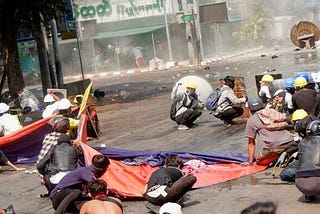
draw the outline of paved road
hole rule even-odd
[[[160,71],[131,76],[108,79],[102,79],[94,82],[94,88],[103,88],[107,93],[106,105],[97,106],[102,130],[102,134],[99,139],[89,142],[90,145],[106,144],[111,147],[136,150],[177,150],[207,152],[213,151],[246,152],[247,148],[246,141],[243,135],[246,121],[241,121],[230,128],[226,128],[206,111],[201,117],[197,128],[186,131],[177,131],[175,123],[168,118],[170,104],[169,93],[173,83],[183,75],[188,73],[205,75],[215,88],[218,78],[228,75],[244,76],[249,94],[255,94],[254,75],[261,74],[269,68],[274,69],[287,77],[301,70],[319,70],[318,59],[306,59],[307,63],[300,61],[294,65],[294,52],[268,52],[265,57],[260,57],[260,53],[244,58],[231,60],[225,63],[211,66],[209,70],[191,71],[187,70],[167,71]],[[278,204],[278,213],[317,213],[320,208],[319,200],[311,204],[304,203],[300,200],[301,195],[292,184],[281,182],[279,178],[273,178],[270,169],[263,172],[193,191],[189,195],[189,200],[183,209],[183,213],[238,213],[244,208],[256,201],[272,200]],[[38,193],[45,192],[36,174],[25,174],[21,172],[6,171],[0,173],[0,208],[13,203],[17,211],[27,213],[53,213],[49,199],[37,198]],[[131,201],[124,204],[128,213],[148,213],[144,206],[145,201]],[[34,169],[34,164],[25,166],[30,170]],[[280,57],[272,59],[271,56],[276,53]]]

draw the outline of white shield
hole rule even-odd
[[[177,93],[180,93],[186,91],[186,86],[188,83],[192,83],[196,84],[196,91],[198,94],[200,98],[199,100],[204,101],[208,98],[213,89],[211,85],[206,79],[207,78],[197,75],[187,75],[178,80],[177,83],[181,83],[183,84],[179,86]]]

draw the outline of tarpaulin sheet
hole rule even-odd
[[[228,156],[227,153],[216,153],[218,157],[207,155],[209,154],[204,155],[199,153],[193,153],[192,157],[196,159],[196,155],[212,162],[208,165],[212,166],[205,168],[200,168],[191,172],[197,177],[197,181],[193,188],[199,188],[219,183],[254,173],[264,170],[267,166],[243,166],[239,164],[248,158],[244,155],[238,154],[238,158],[229,158],[234,156],[231,152]],[[126,197],[142,197],[142,192],[145,185],[152,173],[154,171],[160,167],[153,167],[146,163],[142,163],[139,165],[128,165],[116,160],[111,160],[111,164],[109,167],[107,172],[102,177],[107,183],[110,188],[115,189]],[[101,152],[110,158],[114,158],[113,155],[120,158],[120,153],[123,155],[121,159],[125,159],[125,154],[132,157],[138,157],[138,155],[148,156],[158,154],[159,152],[141,151],[135,151],[99,148],[100,152],[88,146],[83,144],[83,148],[85,152],[85,156],[88,164],[91,164],[92,156]],[[183,156],[183,152],[160,152],[160,154],[162,160],[167,154],[177,154],[181,157]],[[184,155],[190,159],[191,155],[185,152]],[[227,158],[224,160],[222,154],[225,154]],[[111,153],[115,151],[115,155]]]
[[[121,194],[126,197],[142,197],[142,191],[145,184],[147,180],[153,171],[154,171],[159,167],[151,167],[150,165],[142,164],[144,165],[129,166],[124,164],[119,161],[114,160],[110,159],[110,165],[106,173],[102,177],[107,183],[108,187],[115,190]],[[96,154],[100,153],[87,145],[82,144],[82,148],[83,148],[86,159],[86,164],[90,165],[92,157]]]
[[[46,134],[50,133],[51,129],[47,122],[53,117],[49,117],[35,122],[22,128],[19,130],[2,137],[0,137],[0,148],[5,154],[9,160],[15,163],[27,163],[36,162],[37,158],[42,146],[42,142]]]
[[[124,161],[126,164],[131,165],[144,163],[148,164],[152,166],[158,166],[163,165],[165,159],[167,155],[177,155],[185,161],[194,159],[198,159],[204,162],[209,163],[240,163],[244,162],[248,160],[248,156],[242,153],[224,152],[201,153],[197,152],[175,151],[137,151],[118,149],[113,148],[93,147],[98,151],[112,159]]]

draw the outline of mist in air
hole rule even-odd
[[[313,23],[318,27],[320,23],[319,16],[319,1],[312,0],[229,0],[228,4],[229,22],[203,23],[201,25],[202,44],[201,49],[203,60],[218,57],[253,48],[259,47],[290,46],[295,47],[291,41],[290,36],[290,31],[294,24],[300,21],[308,21]],[[168,46],[169,48],[165,27],[160,27],[152,32],[107,38],[80,39],[80,51],[82,62],[83,70],[85,74],[92,74],[111,71],[118,72],[138,69],[133,49],[136,46],[141,47],[144,60],[141,64],[141,69],[149,69],[149,63],[155,56],[162,61],[163,65],[170,60]],[[186,64],[190,63],[190,58],[188,46],[188,41],[186,37],[185,24],[179,24],[174,21],[175,13],[171,17],[169,13],[169,23],[171,47],[173,60]],[[79,52],[75,39],[72,41],[64,41],[60,44],[64,75],[81,75],[81,70]],[[196,56],[195,34],[193,32],[192,44]],[[146,18],[140,21],[151,25]],[[209,3],[212,1],[204,1]],[[97,28],[99,32],[98,24]]]

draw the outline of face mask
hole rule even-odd
[[[194,95],[194,91],[187,91],[187,93],[189,96],[193,96]]]

